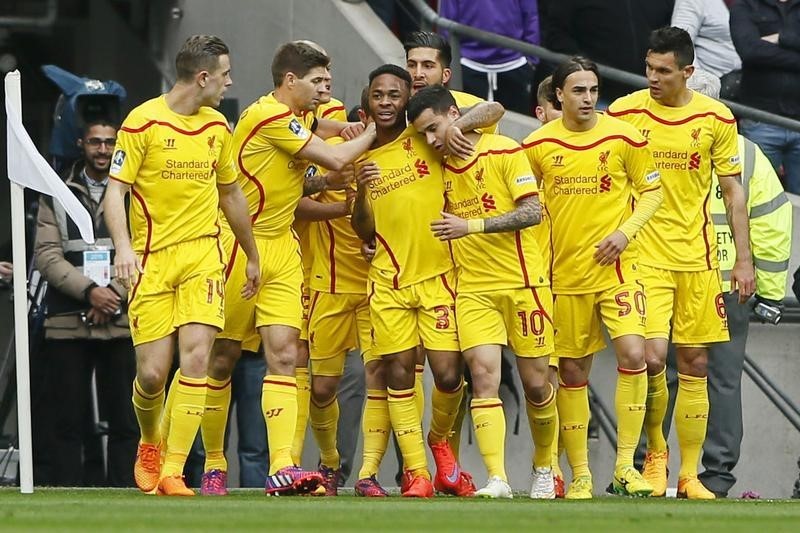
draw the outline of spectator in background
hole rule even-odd
[[[45,326],[45,344],[40,356],[50,379],[42,392],[44,397],[33,417],[40,427],[36,434],[44,436],[35,447],[40,456],[49,456],[52,470],[41,479],[42,483],[63,486],[80,486],[86,484],[84,428],[91,415],[92,374],[95,373],[100,412],[108,423],[107,483],[111,486],[130,487],[134,485],[133,469],[139,433],[130,398],[130,385],[135,374],[135,358],[124,303],[127,299],[127,291],[112,274],[114,249],[102,216],[102,199],[105,194],[112,154],[116,141],[116,129],[100,119],[88,124],[78,143],[83,157],[68,170],[65,182],[92,217],[97,240],[94,246],[86,244],[60,204],[43,195],[39,204],[38,223],[34,253],[36,266],[49,285]]]
[[[729,11],[723,0],[676,0],[670,25],[682,28],[688,32],[695,46],[695,59],[694,63],[696,67],[719,78],[721,83],[721,98],[735,99],[741,75],[741,61],[731,39],[729,21]]]
[[[647,54],[650,31],[669,24],[675,0],[539,0],[542,14],[542,34],[544,46],[553,51],[571,55],[583,55],[600,64],[613,67],[640,75],[643,71],[643,58]],[[637,87],[604,79],[601,83],[603,98],[610,101],[634,91]]]
[[[730,8],[730,28],[733,42],[743,62],[740,103],[793,119],[800,120],[800,28],[800,0],[736,0]],[[743,119],[740,123],[741,134],[759,145],[777,171],[783,165],[785,190],[796,194],[800,193],[800,132],[790,131],[779,126]]]
[[[506,109],[525,114],[531,114],[531,90],[538,58],[525,56],[519,52],[505,48],[500,48],[485,42],[463,37],[461,41],[461,58],[463,87],[464,91],[487,100],[500,102]],[[443,17],[462,24],[534,44],[541,44],[537,0],[439,0],[439,14]]]
[[[415,9],[408,0],[367,0],[367,3],[386,26],[396,34],[402,43],[408,35],[408,34],[419,29],[419,22],[412,17],[412,13],[416,13]]]

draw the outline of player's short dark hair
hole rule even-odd
[[[426,109],[430,109],[436,114],[446,114],[452,105],[458,107],[450,90],[439,84],[426,87],[418,91],[409,101],[407,108],[407,117],[409,122],[416,120]]]
[[[655,53],[664,54],[671,52],[674,54],[678,68],[682,68],[693,63],[695,55],[693,42],[687,31],[677,27],[662,27],[651,32],[649,39],[649,50]]]
[[[557,99],[555,95],[555,90],[552,81],[552,75],[549,75],[540,82],[537,88],[537,105],[542,106],[547,102],[554,106],[557,102]]]
[[[452,61],[452,54],[451,47],[447,40],[441,35],[433,32],[415,31],[408,35],[403,45],[407,58],[409,50],[417,48],[430,48],[438,50],[438,59],[444,68],[449,68]]]
[[[554,101],[552,103],[557,110],[561,110],[561,104],[555,96],[555,90],[564,88],[565,81],[568,76],[576,72],[583,71],[591,71],[597,76],[599,84],[600,77],[597,65],[592,61],[582,56],[573,56],[559,65],[552,74],[552,82]]]
[[[362,90],[360,96],[360,107],[366,114],[369,110],[369,85],[366,85]]]
[[[273,79],[274,87],[280,87],[286,74],[290,72],[301,78],[306,76],[313,68],[321,67],[326,68],[330,63],[330,58],[325,54],[303,42],[290,42],[282,45],[276,52],[273,59],[271,67],[271,71]]]
[[[385,74],[389,74],[403,80],[410,92],[412,81],[411,76],[406,69],[394,64],[384,64],[371,71],[368,77],[369,82],[368,87],[370,86],[376,77]]]
[[[212,35],[193,35],[186,40],[177,54],[175,61],[177,79],[181,81],[191,80],[196,73],[203,70],[212,71],[219,66],[219,56],[229,55],[229,48],[219,37]]]

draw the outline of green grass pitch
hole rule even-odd
[[[335,498],[284,497],[267,498],[258,491],[234,491],[226,498],[168,498],[145,495],[132,490],[70,489],[37,489],[33,495],[22,495],[15,489],[0,489],[0,531],[114,531],[120,533],[139,531],[214,531],[225,533],[250,530],[271,531],[451,531],[529,531],[543,532],[580,531],[584,533],[633,531],[649,533],[659,531],[705,533],[713,531],[770,533],[776,531],[800,531],[800,501],[747,501],[725,500],[706,502],[680,501],[669,499],[638,500],[603,496],[590,501],[533,501],[520,494],[514,500],[496,501],[437,497],[429,500],[409,500],[398,497],[376,500],[342,496]]]

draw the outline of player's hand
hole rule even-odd
[[[93,287],[88,295],[89,302],[94,310],[101,313],[112,315],[116,313],[119,308],[121,301],[120,297],[111,289],[107,287]]]
[[[360,122],[355,122],[353,123],[349,123],[349,125],[342,129],[339,135],[346,140],[350,140],[354,139],[364,132],[365,128],[364,124]]]
[[[740,304],[744,303],[755,293],[755,271],[751,260],[747,259],[738,259],[738,257],[731,271],[730,281],[731,283],[731,293],[738,290],[739,296],[738,300]]]
[[[445,144],[449,153],[454,155],[460,158],[465,159],[472,155],[474,151],[474,144],[462,133],[461,129],[456,126],[450,125],[446,131],[445,136]]]
[[[342,190],[348,187],[348,185],[352,182],[354,175],[354,168],[352,164],[348,164],[339,171],[328,171],[326,179],[327,188],[331,190]]]
[[[86,324],[90,326],[97,325],[103,325],[109,322],[114,313],[107,313],[100,311],[93,307],[86,314]]]
[[[466,220],[446,212],[441,212],[443,219],[433,221],[430,225],[433,235],[443,241],[460,238],[468,234],[468,225]]]
[[[378,167],[374,162],[370,161],[360,165],[355,175],[356,182],[359,188],[366,187],[373,181],[380,177],[380,171]]]
[[[246,273],[247,281],[241,291],[241,296],[245,299],[250,299],[257,294],[260,283],[260,272],[259,257],[254,258],[248,258],[246,268]]]
[[[129,245],[124,247],[117,247],[115,255],[115,276],[121,283],[128,291],[135,284],[140,274],[143,273],[143,268],[140,260],[133,250]]]
[[[621,231],[615,230],[596,245],[596,250],[593,257],[598,264],[602,266],[607,266],[613,264],[628,245],[628,239]]]
[[[369,242],[362,242],[361,247],[361,253],[367,263],[371,263],[373,259],[376,252],[376,242],[373,240]]]

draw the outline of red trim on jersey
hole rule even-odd
[[[150,400],[152,400],[160,396],[161,392],[157,393],[153,395],[150,395],[146,393],[141,389],[139,384],[137,380],[134,380],[134,389],[135,393],[144,398]]]
[[[525,288],[530,286],[529,278],[525,261],[522,246],[520,229],[514,232],[515,236],[516,246],[521,269],[523,276],[524,284]]]
[[[503,405],[501,401],[500,403],[498,403],[486,405],[470,406],[470,410],[484,408],[489,408],[502,407]]]
[[[215,225],[217,229],[217,233],[214,236],[216,243],[216,248],[218,253],[218,257],[220,261],[220,263],[224,270],[226,266],[224,254],[221,243],[219,238],[221,233],[221,228],[219,224],[219,218],[215,221]]]
[[[386,250],[395,269],[396,273],[393,277],[393,289],[399,289],[399,282],[400,266],[394,254],[385,239],[376,231],[375,234],[376,238]]]
[[[200,387],[204,388],[207,387],[207,383],[193,383],[185,381],[179,378],[178,383],[178,384],[183,386],[200,388]]]
[[[127,186],[132,186],[132,184],[124,181],[120,179],[117,177],[109,175],[108,177],[111,179],[120,183],[122,183]]]
[[[569,385],[559,382],[559,386],[560,388],[571,389],[575,390],[587,387],[588,385],[588,381],[584,382],[585,383],[574,385]]]
[[[226,382],[224,384],[220,386],[216,386],[209,383],[207,383],[207,387],[212,390],[223,390],[231,386],[231,378],[228,378]]]
[[[335,288],[336,284],[336,274],[335,251],[335,240],[333,228],[329,220],[325,220],[324,222],[329,234],[330,241],[329,250],[330,272],[330,294],[336,294]]]
[[[308,317],[308,323],[310,324],[313,312],[314,312],[320,293],[315,291],[314,293],[314,297],[311,302],[309,306]]]
[[[253,128],[242,143],[237,158],[238,165],[241,171],[256,187],[259,193],[259,200],[257,209],[251,218],[251,223],[256,221],[259,214],[263,211],[266,199],[264,190],[261,184],[255,176],[248,172],[244,165],[243,158],[243,153],[247,144],[257,133],[262,127],[271,122],[292,115],[291,109],[278,115],[271,116],[260,122]]]
[[[572,145],[556,138],[544,138],[535,140],[530,143],[521,145],[525,149],[547,142],[552,142],[570,150],[579,151],[589,150],[606,142],[614,140],[622,140],[634,147],[639,148],[647,146],[647,141],[641,142],[637,142],[623,135],[616,134],[614,135],[606,136],[588,145],[580,146]]]
[[[298,388],[297,387],[296,383],[289,383],[278,381],[274,381],[266,378],[263,380],[263,384],[267,384],[280,385],[289,387]]]
[[[703,238],[706,249],[706,262],[708,270],[712,270],[711,257],[711,247],[708,234],[709,223],[708,208],[710,197],[710,191],[706,196],[703,206],[703,214],[704,218],[703,229]]]
[[[455,302],[456,297],[456,293],[455,292],[449,285],[446,278],[445,274],[440,274],[440,278],[445,288],[449,293]]]
[[[324,118],[333,113],[339,111],[345,111],[345,107],[342,105],[338,106],[335,106],[327,109],[322,113],[321,117]]]
[[[142,267],[144,267],[150,250],[152,235],[152,225],[153,227],[152,219],[147,208],[146,203],[143,197],[135,188],[131,187],[131,194],[140,202],[147,225],[147,234],[143,256],[142,263]]]
[[[121,127],[121,131],[134,134],[143,132],[154,125],[164,126],[168,127],[181,134],[192,136],[200,134],[209,128],[216,125],[222,125],[229,133],[230,131],[227,123],[220,121],[214,121],[207,123],[197,130],[191,131],[182,129],[170,123],[165,121],[152,120],[137,128],[130,128],[125,126]]]
[[[509,149],[491,150],[477,154],[473,160],[468,164],[464,167],[458,168],[451,166],[445,163],[444,166],[446,169],[452,171],[453,173],[460,174],[464,172],[473,166],[478,160],[480,158],[487,155],[495,155],[512,154],[517,152],[523,149],[521,146]]]
[[[368,395],[367,398],[367,399],[372,400],[379,400],[384,401],[388,399],[386,396],[372,396]]]
[[[225,273],[225,281],[227,281],[233,269],[239,247],[239,243],[238,240],[234,240],[234,245],[232,249]]]
[[[523,199],[530,197],[537,197],[539,196],[539,192],[529,192],[531,193],[526,193],[522,195],[515,199],[515,203],[518,202]]]
[[[416,394],[412,391],[413,392],[401,394],[397,394],[390,392],[388,393],[388,397],[394,398],[401,399],[412,397]]]
[[[611,109],[606,112],[613,117],[618,117],[629,114],[645,114],[655,121],[665,125],[673,126],[685,124],[699,118],[711,116],[727,124],[735,124],[735,118],[728,119],[719,115],[711,111],[708,112],[695,114],[676,121],[670,121],[657,116],[647,109],[629,109],[612,113]]]
[[[135,297],[138,288],[145,273],[141,272],[137,277],[136,283],[134,285],[131,290],[131,294],[130,298],[131,302]],[[142,259],[142,266],[146,261],[149,254],[145,253]]]
[[[530,287],[531,291],[535,301],[539,309],[543,315],[552,325],[553,321],[551,317],[547,314],[545,309],[542,304],[537,291],[535,287]]]
[[[622,271],[620,258],[618,257],[615,261],[615,270],[619,280],[620,284],[624,284],[625,282]]]
[[[646,365],[645,367],[636,370],[632,369],[626,369],[618,367],[617,368],[618,373],[628,375],[638,375],[644,373],[647,369]]]
[[[718,178],[721,177],[731,177],[740,176],[741,174],[741,172],[737,173],[727,174],[721,175],[723,174],[717,174]]]

